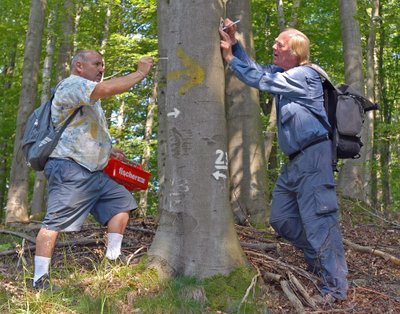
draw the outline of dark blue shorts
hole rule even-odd
[[[74,161],[66,159],[49,159],[45,167],[44,172],[48,181],[48,203],[47,212],[43,222],[43,227],[55,231],[79,231],[90,212],[101,225],[107,225],[108,221],[115,215],[122,212],[128,212],[137,208],[137,204],[132,195],[127,189],[113,180],[104,171],[91,172]]]

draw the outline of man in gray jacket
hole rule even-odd
[[[288,29],[279,34],[273,46],[273,65],[262,66],[254,62],[246,53],[235,38],[236,28],[228,18],[225,22],[226,30],[220,29],[222,56],[236,76],[247,85],[274,94],[276,100],[278,133],[278,141],[283,152],[289,157],[289,161],[282,169],[274,190],[270,219],[270,223],[277,233],[288,240],[304,252],[305,260],[310,270],[319,275],[321,280],[322,301],[328,303],[346,299],[348,286],[346,277],[348,272],[338,217],[338,206],[332,167],[332,144],[327,131],[320,121],[321,118],[329,124],[324,108],[323,91],[320,75],[308,66],[301,66],[309,63],[309,38],[297,29]]]

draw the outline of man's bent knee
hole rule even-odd
[[[303,232],[303,228],[301,223],[298,219],[294,218],[287,218],[276,221],[270,222],[271,225],[278,234],[283,237],[290,241],[295,242],[300,238],[302,237]]]

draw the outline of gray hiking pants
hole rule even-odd
[[[322,294],[330,294],[340,300],[346,299],[348,286],[346,278],[348,271],[338,217],[338,207],[331,161],[331,141],[325,141],[307,148],[286,165],[284,166],[276,184],[274,192],[270,218],[270,223],[277,233],[291,242],[304,252],[304,256],[309,269],[320,276]]]

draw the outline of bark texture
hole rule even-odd
[[[356,0],[340,0],[340,15],[344,57],[345,71],[345,80],[347,84],[352,86],[362,94],[364,94],[364,82],[362,58],[361,37],[359,24],[355,17],[357,10],[357,4]],[[371,144],[369,127],[369,117],[367,116],[362,130],[361,137],[364,146],[361,150],[361,157],[357,159],[346,160],[339,173],[338,189],[345,196],[367,202],[367,193],[369,178],[369,172],[366,164],[368,155],[370,157]]]
[[[225,100],[226,104],[228,131],[228,148],[230,179],[230,196],[232,209],[237,223],[242,224],[249,222],[255,225],[264,225],[266,220],[266,172],[265,151],[263,139],[261,116],[258,91],[243,83],[226,67],[226,86],[225,90],[226,96]],[[253,55],[254,48],[251,28],[250,11],[250,5],[249,1],[228,2],[227,16],[234,20],[240,19],[237,35],[240,42],[250,55]]]
[[[6,223],[23,222],[28,222],[28,168],[24,159],[20,145],[28,116],[33,110],[35,106],[39,71],[41,46],[47,2],[46,0],[32,0],[30,11],[29,24],[25,46],[23,71],[22,88],[19,100],[19,108],[17,118],[17,124],[14,145],[13,158],[10,175],[10,184],[8,192],[8,199],[6,209]]]
[[[246,262],[235,231],[233,216],[229,202],[229,196],[226,123],[224,101],[224,69],[220,52],[218,29],[222,8],[218,2],[206,5],[199,1],[189,3],[184,0],[169,2],[160,0],[164,9],[157,14],[167,14],[174,11],[174,18],[168,20],[168,31],[164,31],[163,35],[167,36],[164,42],[168,59],[165,92],[165,113],[158,118],[163,119],[165,146],[166,155],[162,157],[165,164],[162,194],[160,199],[161,215],[159,225],[153,242],[149,251],[149,266],[156,268],[162,277],[184,275],[202,278],[214,275],[218,273],[226,274]]]

